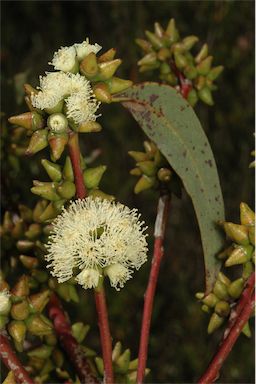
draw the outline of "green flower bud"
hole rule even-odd
[[[248,231],[248,230],[245,226],[236,224],[229,222],[225,222],[224,225],[224,229],[226,233],[227,236],[233,241],[237,243],[242,245],[246,245],[249,244]]]
[[[243,290],[244,286],[244,282],[243,278],[240,278],[232,282],[228,288],[228,292],[231,297],[235,299],[239,298]]]
[[[4,329],[9,320],[8,317],[9,316],[3,315],[0,314],[0,330]]]
[[[207,57],[208,53],[208,45],[206,44],[204,44],[199,52],[195,58],[195,62],[198,63],[199,63],[204,59]]]
[[[17,239],[21,237],[24,231],[24,223],[22,219],[18,219],[15,223],[13,229],[12,228],[11,234],[13,238]]]
[[[40,283],[45,283],[48,279],[48,273],[46,271],[37,269],[35,269],[31,271],[31,273],[32,277],[33,277]]]
[[[32,94],[38,94],[39,91],[35,88],[30,85],[31,84],[25,83],[23,86],[25,93],[30,96]]]
[[[4,290],[0,292],[0,315],[5,317],[5,316],[9,314],[11,307],[12,306],[10,298],[10,293],[6,290]]]
[[[93,86],[93,92],[98,101],[102,102],[103,103],[107,103],[107,104],[111,103],[112,99],[111,93],[110,93],[108,85],[102,82],[99,82]]]
[[[130,360],[129,367],[129,371],[132,370],[130,371],[135,370],[136,370],[138,366],[138,358],[135,359],[131,361]]]
[[[187,100],[192,107],[194,107],[196,104],[198,100],[197,92],[193,89],[189,92],[187,99]]]
[[[57,191],[60,196],[64,199],[70,199],[74,196],[76,192],[76,188],[74,183],[69,181],[64,181],[57,187]]]
[[[46,129],[42,129],[33,133],[33,134],[31,137],[29,145],[26,151],[26,155],[32,155],[40,151],[48,146],[48,142],[47,138],[48,134],[48,130]]]
[[[188,65],[184,70],[184,74],[186,77],[187,78],[191,80],[195,79],[197,76],[198,75],[197,70],[194,66]]]
[[[103,377],[104,375],[104,366],[103,359],[99,357],[96,357],[95,359],[95,363],[98,371]]]
[[[43,367],[45,363],[45,360],[37,357],[30,357],[28,363],[30,367],[34,368],[37,372],[41,370]]]
[[[171,71],[169,64],[165,62],[164,62],[162,63],[161,63],[160,67],[160,71],[161,75],[168,75]]]
[[[88,189],[93,189],[97,188],[100,182],[103,175],[107,168],[107,167],[102,165],[94,168],[90,168],[86,169],[83,173],[83,177],[84,181],[85,184]]]
[[[45,126],[45,122],[42,116],[36,112],[28,112],[15,116],[10,117],[8,120],[11,124],[18,125],[29,130],[31,130],[35,131],[41,129]]]
[[[182,44],[183,44],[186,50],[190,50],[195,44],[195,43],[199,41],[198,37],[197,36],[191,35],[192,36],[188,36],[182,40]]]
[[[230,256],[234,249],[233,245],[229,247],[224,250],[217,255],[218,259],[223,260],[225,260]]]
[[[222,317],[227,317],[229,315],[230,311],[230,306],[228,302],[224,301],[218,301],[216,305],[214,311],[215,309],[215,313]]]
[[[127,372],[129,368],[130,358],[130,350],[128,349],[126,349],[117,360],[116,363],[116,372],[121,373],[125,373]]]
[[[50,357],[53,349],[51,346],[46,345],[42,345],[42,346],[35,348],[34,349],[27,352],[27,355],[30,357],[36,357],[42,359],[46,359]]]
[[[141,162],[147,160],[148,160],[148,155],[146,153],[137,151],[129,151],[128,154],[137,162]]]
[[[61,206],[64,204],[62,203],[66,200],[60,200],[58,201],[57,201],[49,203],[45,210],[43,212],[40,216],[38,220],[42,223],[46,221],[54,219],[60,212],[61,211],[61,207],[60,208],[57,208],[55,203],[61,203]]]
[[[240,220],[242,225],[254,225],[255,223],[255,214],[250,208],[247,204],[242,202],[240,205]]]
[[[151,188],[155,185],[156,181],[154,177],[149,177],[145,175],[142,175],[135,186],[134,191],[137,194],[143,191]]]
[[[157,37],[162,38],[164,34],[164,31],[161,25],[159,24],[161,23],[155,22],[154,25],[154,32]]]
[[[50,321],[40,314],[33,314],[35,315],[31,315],[26,321],[27,330],[32,334],[38,336],[42,336],[47,335],[52,333],[52,326],[50,322]]]
[[[214,103],[211,92],[211,90],[207,87],[206,86],[204,87],[198,91],[198,95],[201,100],[206,104],[212,106]]]
[[[18,280],[17,282],[11,291],[12,295],[20,297],[27,296],[29,295],[29,291],[28,276],[24,275],[22,275]]]
[[[76,302],[74,303],[79,303],[79,298],[76,288],[76,286],[72,284],[69,284],[69,294],[71,301]]]
[[[225,284],[218,280],[217,280],[214,286],[213,292],[217,297],[218,298],[223,300],[227,300],[229,298],[227,288]]]
[[[175,24],[175,20],[173,19],[171,19],[168,24],[166,31],[166,33],[168,36],[171,43],[174,43],[178,41],[179,39],[179,33],[177,29]]]
[[[141,176],[142,174],[141,170],[140,169],[136,167],[137,168],[132,168],[134,169],[130,170],[130,174],[134,176]]]
[[[145,52],[147,53],[152,51],[152,44],[147,41],[148,40],[145,40],[138,38],[136,39],[135,40],[136,44]]]
[[[21,252],[26,252],[30,250],[34,247],[34,243],[32,241],[26,240],[19,240],[16,244],[17,249]]]
[[[7,232],[11,231],[14,225],[12,220],[12,216],[10,212],[8,211],[6,211],[4,215],[3,224],[3,229]]]
[[[199,75],[203,75],[204,76],[208,75],[208,74],[210,70],[213,58],[212,56],[208,56],[208,57],[201,61],[197,66],[197,71]]]
[[[74,177],[72,165],[69,155],[68,157],[67,155],[63,169],[63,178],[67,180],[72,182],[74,181]]]
[[[101,197],[99,198],[106,199],[112,201],[116,198],[112,195],[107,194],[98,189],[94,189],[89,191],[88,195],[96,198],[97,197]]]
[[[63,132],[64,133],[54,133],[52,132],[48,134],[48,140],[51,150],[51,156],[53,161],[57,161],[61,156],[64,150],[64,149],[68,142],[68,134]]]
[[[34,208],[33,213],[33,221],[38,222],[38,220],[41,214],[42,214],[46,207],[48,203],[46,200],[39,200]]]
[[[110,79],[114,74],[123,61],[119,59],[117,59],[106,62],[100,63],[98,64],[100,71],[95,78],[96,81],[104,81]]]
[[[221,73],[223,72],[224,68],[223,66],[219,66],[212,68],[208,74],[207,76],[208,78],[209,79],[213,81],[218,78]]]
[[[61,167],[57,164],[55,164],[51,162],[46,159],[42,159],[41,162],[41,163],[49,176],[53,182],[54,181],[59,182],[62,178]]]
[[[49,114],[50,115],[56,113],[61,113],[63,109],[64,104],[64,100],[60,100],[53,108],[45,108],[45,112]]]
[[[47,125],[53,133],[60,133],[67,132],[68,128],[68,121],[66,117],[61,113],[54,113],[49,116],[47,121]]]
[[[205,294],[202,292],[197,292],[195,295],[195,296],[198,300],[202,300],[204,298]]]
[[[213,313],[211,317],[208,325],[208,329],[207,330],[208,334],[211,334],[221,326],[224,321],[224,318],[219,316],[217,313]]]
[[[227,286],[229,286],[231,282],[229,278],[221,272],[218,273],[218,277],[217,279],[221,282]]]
[[[157,59],[164,62],[171,56],[171,53],[169,49],[165,48],[161,48],[158,52],[157,55]],[[163,62],[162,64],[164,64]],[[165,64],[167,64],[166,62]]]
[[[11,336],[17,343],[22,344],[23,344],[25,337],[26,331],[26,327],[23,321],[19,321],[13,320],[15,321],[11,321],[8,325],[8,331]]]
[[[80,69],[81,73],[89,79],[92,79],[98,73],[99,69],[97,61],[96,53],[92,52],[86,56],[82,61],[80,64]]]
[[[163,43],[162,43],[161,39],[151,32],[149,31],[145,31],[145,33],[148,39],[152,45],[155,49],[159,49],[163,47]]]
[[[247,280],[253,271],[254,269],[253,267],[253,263],[249,261],[243,264],[243,269],[242,278],[245,280]]]
[[[248,229],[248,233],[250,242],[254,247],[255,245],[255,226],[250,226]]]
[[[111,94],[115,94],[123,91],[132,86],[133,82],[131,80],[127,80],[116,77],[113,76],[112,78],[107,81],[108,87]]]
[[[3,384],[16,384],[15,376],[13,371],[9,371],[9,373],[8,374],[3,382]]]
[[[176,63],[177,68],[182,69],[186,67],[188,63],[187,60],[187,58],[182,54],[178,52],[175,52],[174,55],[175,65]]]
[[[29,310],[29,306],[27,301],[25,300],[21,301],[23,302],[17,303],[12,305],[11,310],[11,315],[14,320],[25,320],[28,316],[30,311]]]
[[[46,336],[45,334],[44,339],[47,345],[54,346],[57,344],[58,340],[57,341],[57,336],[53,333],[47,335]]]
[[[253,247],[250,245],[246,245],[248,246],[236,246],[228,258],[225,263],[225,266],[229,267],[235,265],[242,264],[250,260],[253,251]]]
[[[146,160],[146,161],[139,162],[135,165],[138,167],[139,167],[143,174],[145,174],[147,176],[152,176],[156,174],[156,167],[153,161]]]
[[[100,132],[102,130],[102,126],[98,123],[95,121],[90,121],[86,123],[82,123],[79,125],[78,132],[85,133],[96,132]]]
[[[210,308],[205,304],[204,303],[201,307],[202,311],[206,313],[210,313]]]
[[[29,296],[29,302],[32,307],[34,311],[38,312],[42,312],[49,300],[50,296],[50,290],[46,290]]]
[[[56,192],[56,183],[52,182],[43,182],[33,181],[34,185],[35,186],[31,188],[31,192],[42,197],[43,198],[52,201],[56,201],[60,199],[60,197]]]
[[[89,331],[90,327],[89,325],[85,325],[81,322],[77,322],[72,325],[72,335],[74,336],[78,343],[82,343]]]
[[[85,354],[86,357],[94,357],[96,356],[96,352],[93,350],[87,347],[83,346],[81,346],[84,354]]]
[[[247,322],[243,328],[242,331],[243,334],[249,338],[250,338],[252,334],[251,335],[250,325],[249,327],[249,322]]]
[[[18,209],[19,207],[19,212],[22,219],[26,222],[31,222],[33,219],[33,214],[32,210],[28,207],[24,205],[20,204],[19,203]]]
[[[100,63],[109,61],[113,60],[116,54],[116,49],[114,48],[112,48],[110,49],[98,57],[98,62]]]
[[[155,64],[148,65],[144,65],[140,66],[139,71],[141,73],[148,72],[146,71],[151,71],[155,69],[159,68],[160,64],[160,62],[156,62]]]
[[[170,169],[166,168],[160,168],[158,171],[157,175],[159,180],[163,182],[169,182],[171,179],[172,175],[172,171]]]
[[[25,236],[30,240],[32,240],[36,238],[41,234],[42,230],[41,226],[40,225],[36,223],[31,223],[27,231],[25,232]]]
[[[202,299],[202,302],[207,305],[207,306],[211,308],[215,307],[215,306],[219,300],[217,296],[214,295],[216,294],[211,293],[210,292],[207,296]]]
[[[156,63],[157,59],[156,53],[155,52],[151,52],[147,54],[146,54],[142,59],[138,61],[138,65],[152,65]]]
[[[55,369],[55,367],[53,363],[49,358],[45,363],[41,371],[40,372],[40,376],[41,380],[45,382],[49,377],[49,373]]]
[[[112,352],[112,361],[115,362],[116,362],[119,357],[120,357],[122,349],[122,345],[120,341],[117,341],[115,345]]]

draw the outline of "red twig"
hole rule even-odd
[[[61,344],[63,348],[67,354],[71,362],[74,366],[79,377],[82,383],[90,384],[95,384],[99,382],[92,372],[89,364],[83,352],[81,347],[73,336],[71,332],[71,328],[68,320],[64,313],[60,302],[56,295],[52,294],[48,305],[49,317],[53,321],[54,327]]]
[[[140,341],[139,353],[138,360],[137,383],[142,383],[144,378],[147,359],[149,336],[150,327],[155,293],[159,272],[160,266],[164,252],[163,247],[163,243],[165,232],[166,223],[168,218],[169,204],[170,200],[169,196],[165,195],[159,198],[156,221],[155,224],[155,230],[154,235],[155,239],[154,246],[154,251],[151,268],[147,289],[144,298],[144,306],[142,323]]]
[[[180,89],[179,90],[182,96],[186,99],[187,99],[189,93],[193,87],[191,81],[186,78],[183,73],[179,70],[173,60],[170,64],[174,73],[178,79],[180,85]]]
[[[107,311],[106,301],[105,296],[104,287],[101,287],[100,290],[95,290],[95,299],[96,307],[98,315],[98,323],[100,331],[101,344],[104,364],[104,373],[105,371],[104,383],[109,384],[113,384],[114,380],[112,362],[112,346],[111,337],[108,320]]]
[[[5,335],[3,330],[0,333],[0,355],[1,359],[7,368],[14,373],[15,379],[17,383],[24,384],[34,384],[34,382],[29,376],[22,364],[13,350],[6,334]]]
[[[243,328],[250,317],[255,305],[255,297],[254,290],[250,291],[246,297],[246,301],[240,313],[225,339],[223,341],[218,350],[207,369],[203,376],[199,379],[198,384],[204,384],[213,383],[217,380],[219,376],[219,372],[224,362],[228,356],[232,349]]]
[[[76,133],[72,132],[69,136],[69,142],[68,144],[70,157],[72,164],[74,174],[76,189],[76,196],[81,199],[85,198],[87,194],[86,188],[84,183],[82,170],[80,164],[80,152],[79,145],[78,136]]]

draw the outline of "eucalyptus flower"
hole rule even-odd
[[[95,121],[99,115],[96,115],[95,113],[99,107],[100,103],[96,100],[91,89],[88,84],[88,88],[80,92],[74,93],[69,97],[66,100],[67,113],[67,117],[73,119],[76,124],[85,123],[91,121]]]
[[[68,209],[63,208],[62,213],[52,222],[53,228],[47,245],[48,253],[45,258],[49,262],[48,267],[52,269],[51,274],[57,277],[59,282],[63,282],[75,275],[79,284],[85,288],[96,288],[100,279],[103,275],[107,275],[110,280],[110,284],[118,290],[123,287],[125,282],[131,278],[134,269],[138,270],[147,259],[147,246],[144,222],[139,221],[140,216],[136,209],[130,209],[124,205],[99,198],[88,197],[88,198],[72,202]]]
[[[71,46],[72,47],[62,47],[56,52],[54,54],[52,61],[52,62],[47,63],[55,67],[53,68],[64,72],[72,72],[76,69],[78,69],[77,61],[76,56],[76,51],[75,47]]]
[[[81,43],[76,43],[72,46],[75,48],[78,60],[80,61],[89,54],[93,52],[93,53],[97,54],[102,48],[99,44],[93,44],[95,45],[89,44],[89,38],[85,38],[87,39]]]

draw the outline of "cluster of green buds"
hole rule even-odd
[[[131,170],[129,174],[140,177],[134,188],[134,192],[137,194],[145,190],[153,188],[157,188],[161,186],[166,190],[170,189],[170,184],[175,174],[170,167],[167,161],[163,156],[155,144],[151,141],[145,141],[144,146],[145,152],[139,151],[128,151],[129,155],[136,161],[136,167]]]
[[[230,280],[224,273],[220,272],[213,288],[213,291],[206,296],[201,292],[197,293],[196,296],[202,303],[202,310],[209,313],[213,310],[208,326],[208,334],[212,333],[221,326],[229,315],[232,307],[241,296],[247,280],[254,270],[255,258],[255,214],[246,203],[240,203],[240,224],[236,224],[229,222],[225,222],[221,223],[227,236],[233,243],[218,255],[219,259],[224,262],[225,267],[241,266],[241,276],[233,281]],[[251,334],[248,322],[244,327],[243,332],[246,336],[250,337]]]
[[[112,356],[114,375],[115,381],[117,383],[124,383],[135,384],[136,382],[137,371],[138,363],[138,359],[131,360],[131,354],[130,349],[125,349],[123,352],[121,342],[118,341],[115,345],[113,349]],[[102,358],[98,357],[95,357],[95,364],[97,368],[99,374],[103,379],[104,375],[104,366]],[[145,372],[146,376],[150,371],[147,367]]]
[[[51,162],[46,159],[42,159],[41,163],[51,180],[50,182],[43,182],[35,180],[33,182],[34,186],[30,189],[33,193],[51,202],[46,206],[39,219],[42,222],[51,220],[57,216],[60,212],[62,207],[66,202],[74,197],[76,193],[76,189],[74,181],[74,174],[70,158],[68,155],[63,166]],[[83,174],[83,179],[89,196],[96,196],[104,198],[113,199],[113,196],[108,195],[99,189],[99,184],[103,175],[106,170],[106,166],[102,165],[95,167],[87,167],[85,160],[81,156],[80,163]]]
[[[154,33],[147,31],[145,33],[148,40],[140,39],[136,39],[136,42],[142,50],[144,54],[143,58],[138,61],[140,72],[143,72],[155,70],[159,71],[159,76],[161,80],[171,85],[176,87],[193,107],[199,99],[208,105],[213,105],[212,91],[218,89],[214,83],[223,70],[223,66],[212,67],[213,56],[209,56],[208,51],[208,45],[204,44],[196,55],[192,55],[191,51],[194,46],[199,40],[197,36],[191,35],[182,39],[175,24],[175,20],[171,18],[165,31],[157,21],[154,25]]]

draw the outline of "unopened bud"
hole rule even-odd
[[[214,103],[211,92],[210,88],[206,86],[204,87],[198,91],[198,95],[201,100],[206,104],[212,106]]]
[[[15,223],[13,228],[11,232],[12,237],[16,239],[20,238],[22,235],[24,231],[24,221],[22,219],[18,219]]]
[[[250,245],[246,245],[248,246],[236,246],[228,258],[225,263],[225,266],[229,267],[235,265],[242,264],[250,260],[253,251],[253,247]]]
[[[248,233],[250,242],[254,247],[255,245],[255,227],[254,225],[249,227],[248,228]]]
[[[176,52],[174,54],[175,65],[176,63],[177,68],[182,69],[186,67],[188,63],[187,60],[187,59],[183,54]]]
[[[82,123],[79,125],[78,132],[84,133],[95,132],[100,132],[102,130],[102,126],[98,123],[95,121],[89,121],[85,123]]]
[[[53,333],[52,332],[52,326],[48,319],[47,320],[44,316],[38,314],[32,315],[26,320],[26,323],[28,331],[34,335],[38,336],[42,336]]]
[[[159,180],[163,182],[169,182],[171,179],[172,175],[172,171],[170,169],[166,168],[160,168],[158,171],[157,175]]]
[[[8,211],[6,211],[4,215],[3,223],[3,227],[4,231],[9,232],[11,231],[14,225],[13,222],[11,213]]]
[[[250,329],[249,322],[247,322],[244,327],[243,326],[242,332],[246,337],[250,338],[252,334]]]
[[[129,367],[129,371],[136,370],[138,366],[138,358],[135,359],[131,361],[130,360]]]
[[[97,80],[102,81],[104,81],[110,79],[114,74],[122,62],[122,60],[118,59],[117,59],[106,62],[100,63],[98,64],[100,71],[97,75]]]
[[[227,286],[229,286],[231,282],[229,278],[221,272],[218,273],[218,277],[217,279],[221,282]]]
[[[161,23],[155,22],[154,25],[154,32],[157,37],[162,38],[164,34],[164,31],[161,25],[159,24]]]
[[[35,207],[33,211],[33,221],[38,222],[38,220],[41,214],[42,214],[46,207],[48,203],[46,200],[39,200]]]
[[[85,325],[81,322],[77,322],[72,325],[72,335],[74,336],[78,343],[82,343],[86,336],[90,328],[90,326],[89,325]]]
[[[171,53],[169,49],[165,48],[161,48],[158,52],[157,55],[157,59],[164,62],[171,56]],[[165,64],[169,65],[166,63],[165,63]],[[170,73],[170,70],[169,71]]]
[[[9,312],[11,308],[11,303],[9,290],[5,289],[4,290],[0,292],[0,315],[3,316],[8,315]]]
[[[112,361],[115,362],[116,362],[119,357],[120,357],[122,349],[122,345],[120,341],[117,341],[115,345],[112,352]]]
[[[163,47],[163,44],[160,38],[151,32],[149,31],[145,31],[145,33],[148,39],[152,45],[155,49],[159,49]]]
[[[138,61],[138,65],[142,66],[143,65],[151,65],[156,63],[157,59],[156,53],[155,52],[151,52],[147,54],[144,57]]]
[[[56,201],[60,199],[60,197],[56,192],[56,184],[53,182],[43,182],[33,181],[34,185],[35,186],[31,188],[31,192],[42,197],[43,198],[52,201]]]
[[[116,198],[112,195],[107,194],[98,189],[94,189],[89,191],[88,195],[94,197],[94,198],[99,197],[103,199],[108,199],[106,200],[112,201]]]
[[[107,168],[107,167],[102,165],[94,168],[90,168],[86,169],[83,173],[83,177],[84,181],[85,184],[88,189],[92,189],[97,188],[100,182],[103,175]]]
[[[28,276],[24,275],[19,278],[17,283],[15,285],[11,291],[11,293],[15,296],[21,297],[26,296],[30,295],[29,294]]]
[[[222,317],[227,317],[229,315],[230,311],[230,306],[228,302],[224,301],[218,301],[216,305],[214,311],[215,309],[215,313]]]
[[[12,338],[17,342],[21,344],[23,343],[25,337],[26,331],[26,327],[23,321],[19,321],[13,320],[15,321],[11,321],[8,325],[8,331]]]
[[[27,231],[25,232],[25,236],[30,240],[32,240],[36,238],[41,234],[42,230],[41,226],[40,225],[36,223],[31,223]]]
[[[38,312],[42,312],[49,300],[50,294],[50,290],[46,290],[30,296],[29,297],[29,301],[34,310]]]
[[[246,262],[243,266],[243,270],[242,277],[244,280],[247,280],[253,271],[254,267],[253,269],[253,263],[250,261]]]
[[[128,349],[126,349],[117,360],[116,363],[116,371],[119,373],[125,373],[127,372],[129,368],[130,358],[130,350]]]
[[[33,217],[33,213],[31,209],[28,207],[24,205],[20,204],[18,205],[20,206],[18,206],[21,218],[25,221],[28,222],[32,221]]]
[[[48,204],[48,205],[40,216],[39,216],[38,220],[41,224],[42,223],[46,221],[54,219],[60,212],[61,211],[61,207],[60,209],[56,208],[56,203],[62,202],[61,203],[62,206],[63,200],[59,200],[59,201],[52,202]]]
[[[42,129],[33,133],[33,134],[30,140],[29,145],[26,151],[26,155],[32,155],[40,151],[48,146],[48,142],[47,138],[48,134],[48,130],[46,129]]]
[[[187,99],[187,100],[192,107],[194,107],[196,104],[198,100],[198,98],[196,90],[192,89],[189,93]]]
[[[56,366],[60,368],[63,366],[64,362],[64,358],[63,354],[60,350],[56,348],[53,352],[52,355],[53,360]]]
[[[45,283],[48,279],[48,273],[44,270],[35,269],[31,271],[31,273],[32,277],[33,277],[40,283]]]
[[[212,56],[208,56],[208,57],[201,61],[197,66],[197,71],[199,75],[203,75],[204,76],[208,75],[208,74],[210,70],[213,58]]]
[[[116,49],[112,48],[110,49],[98,57],[98,62],[100,63],[112,60],[114,59],[116,53]]]
[[[74,196],[76,192],[76,188],[74,183],[69,181],[65,181],[58,185],[57,190],[58,194],[64,199],[70,199]]]
[[[137,151],[129,151],[128,154],[137,162],[141,162],[147,160],[148,160],[148,155],[146,153]]]
[[[223,66],[218,66],[213,68],[212,68],[208,74],[207,77],[212,81],[213,81],[218,78],[221,73],[223,72],[224,68]]]
[[[134,168],[130,170],[130,174],[134,176],[141,176],[142,174],[141,170],[140,169],[136,167],[137,168]]]
[[[25,320],[28,316],[30,311],[29,310],[29,306],[27,301],[25,300],[21,301],[23,302],[17,303],[12,305],[11,311],[11,315],[14,320]]]
[[[99,82],[93,86],[93,92],[98,101],[102,102],[103,103],[107,103],[107,104],[111,103],[112,99],[111,93],[110,93],[108,85],[102,82]]]
[[[99,69],[97,61],[96,54],[93,52],[91,52],[84,58],[80,64],[80,70],[83,75],[90,79],[97,75]]]
[[[107,81],[108,86],[109,90],[110,93],[113,94],[121,92],[132,86],[133,82],[131,80],[127,80],[116,77],[113,76],[112,78]]]
[[[173,19],[171,19],[168,24],[166,31],[166,33],[168,36],[171,43],[175,43],[179,38],[179,33],[177,29],[175,24],[175,20]]]
[[[57,161],[61,156],[67,143],[68,143],[68,134],[63,132],[64,133],[54,133],[52,132],[48,134],[48,140],[51,150],[51,156],[53,161]]]
[[[217,280],[214,286],[213,292],[217,297],[218,298],[223,300],[227,300],[228,299],[228,295],[227,286],[223,283],[221,281]]]
[[[38,267],[39,263],[37,258],[35,257],[28,256],[24,255],[20,255],[19,258],[24,267],[30,269]]]
[[[195,62],[198,63],[199,63],[204,59],[207,57],[208,53],[208,45],[206,44],[204,44],[199,52],[195,58]]]
[[[41,163],[49,176],[53,182],[54,181],[58,182],[62,179],[62,175],[61,168],[58,164],[55,164],[51,162],[46,159],[42,159],[41,162]]]
[[[31,357],[36,357],[42,359],[46,359],[50,357],[53,348],[50,346],[46,345],[42,345],[42,346],[35,348],[27,353],[28,356]]]
[[[155,175],[156,171],[156,167],[153,161],[150,161],[149,160],[145,161],[139,162],[135,165],[137,166],[141,169],[142,173],[146,175],[147,176],[151,176]]]
[[[56,334],[55,333],[51,333],[51,334],[46,335],[45,334],[44,339],[47,345],[54,346],[56,345],[58,341],[57,338]]]
[[[187,66],[186,66],[184,70],[184,74],[188,79],[192,80],[196,78],[198,74],[197,70],[194,66],[190,65],[189,65]]]
[[[4,381],[3,380],[3,384],[15,384],[17,383],[15,379],[15,376],[13,371],[9,371],[9,372]]]
[[[217,255],[218,259],[223,260],[225,260],[230,256],[234,249],[233,245],[225,249]]]
[[[188,36],[182,40],[182,44],[183,44],[186,50],[190,50],[195,44],[199,40],[197,36],[191,35],[192,36]]]
[[[156,181],[154,177],[149,177],[145,175],[142,175],[135,186],[134,191],[137,194],[143,191],[151,188],[155,186]]]
[[[34,247],[34,243],[32,241],[26,240],[19,240],[16,244],[17,249],[21,252],[26,252],[30,250]]]
[[[59,133],[66,132],[68,129],[68,121],[66,117],[61,113],[54,113],[49,116],[47,121],[47,125],[51,130],[51,131],[55,133]]]
[[[235,299],[239,298],[243,290],[244,286],[244,282],[243,278],[240,278],[232,282],[228,288],[228,292],[231,297]]]
[[[103,359],[99,357],[96,357],[95,359],[95,363],[98,371],[103,377],[104,375],[104,366]]]
[[[74,181],[74,175],[71,161],[69,156],[67,156],[65,162],[63,169],[63,175],[64,179],[65,179],[72,182]]]
[[[219,316],[217,313],[213,313],[211,317],[208,325],[208,329],[207,330],[208,334],[211,334],[216,330],[223,324],[224,320],[224,318]]]
[[[35,112],[27,112],[16,116],[12,116],[7,120],[12,124],[18,125],[29,130],[31,130],[35,131],[41,129],[45,126],[45,122],[43,118],[39,113]]]
[[[152,44],[150,43],[146,40],[137,38],[135,41],[138,46],[145,52],[147,53],[151,51],[152,51]]]
[[[242,245],[246,245],[249,244],[248,231],[246,227],[242,225],[235,224],[230,222],[225,222],[224,225],[224,229],[225,231],[227,236],[233,241],[237,243]]]
[[[207,296],[202,299],[202,302],[207,305],[207,306],[211,308],[215,307],[215,306],[219,300],[217,296],[216,298],[216,295],[212,293],[209,293]]]

